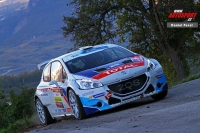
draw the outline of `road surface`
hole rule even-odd
[[[38,127],[27,133],[59,133],[63,132],[72,133],[199,133],[200,131],[200,79],[198,79],[170,88],[169,93],[166,98],[160,101],[154,101],[151,97],[142,99],[123,106],[119,107],[106,111],[95,114],[86,119],[82,120],[77,120],[73,118],[66,118],[60,122],[50,125],[43,127]]]

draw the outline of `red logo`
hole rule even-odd
[[[183,10],[174,10],[174,12],[171,12],[168,17],[168,18],[172,19],[179,18],[177,19],[181,19],[184,18],[189,20],[187,21],[190,21],[196,17],[197,13],[198,12],[183,12]]]
[[[71,108],[67,108],[67,112],[72,112]]]
[[[107,100],[112,96],[112,93],[110,92],[109,91],[105,97]]]
[[[56,102],[56,106],[59,108],[64,108],[63,103],[61,102]]]
[[[97,80],[105,77],[117,72],[131,68],[142,66],[144,66],[144,61],[142,57],[140,56],[135,56],[131,59],[133,62],[134,63],[127,64],[113,68],[110,69],[96,75],[91,78],[97,79]]]

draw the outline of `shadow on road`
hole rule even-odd
[[[129,103],[123,105],[107,110],[93,114],[88,116],[88,118],[96,117],[106,115],[113,113],[114,113],[126,110],[132,108],[134,108],[145,105],[156,102],[157,101],[150,99],[152,98],[147,98],[143,99]]]
[[[160,102],[158,101],[156,101],[149,97],[135,101],[133,101],[133,102],[122,105],[119,106],[111,109],[100,112],[95,113],[88,116],[86,119],[88,119],[101,116],[108,115],[114,113],[115,113],[126,110],[133,108],[135,108],[146,105],[157,102]],[[62,118],[65,120],[76,120],[74,116],[68,116],[66,117]],[[166,99],[162,99],[164,100],[168,99],[168,97],[164,98]],[[159,100],[161,101],[163,100]]]

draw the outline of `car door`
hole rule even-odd
[[[49,64],[44,68],[42,76],[40,83],[37,87],[36,94],[39,98],[43,104],[45,106],[49,107],[50,104],[51,106],[51,102],[52,92],[49,87],[49,83],[51,79],[50,78],[50,70],[51,64]]]
[[[70,114],[72,112],[67,98],[66,93],[67,84],[68,84],[66,71],[64,69],[60,61],[54,61],[53,63],[52,61],[51,68],[51,80],[53,80],[57,81],[58,85],[62,88],[58,88],[56,85],[50,85],[51,91],[52,89],[53,95],[54,105],[56,109],[55,112],[59,114]]]

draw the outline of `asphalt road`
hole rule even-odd
[[[169,93],[166,98],[160,101],[154,101],[151,97],[142,99],[126,105],[109,110],[93,115],[88,118],[84,120],[77,120],[73,118],[66,118],[60,122],[47,126],[43,127],[39,127],[27,133],[59,133],[63,132],[72,133],[200,133],[200,79],[198,79],[170,88]]]

